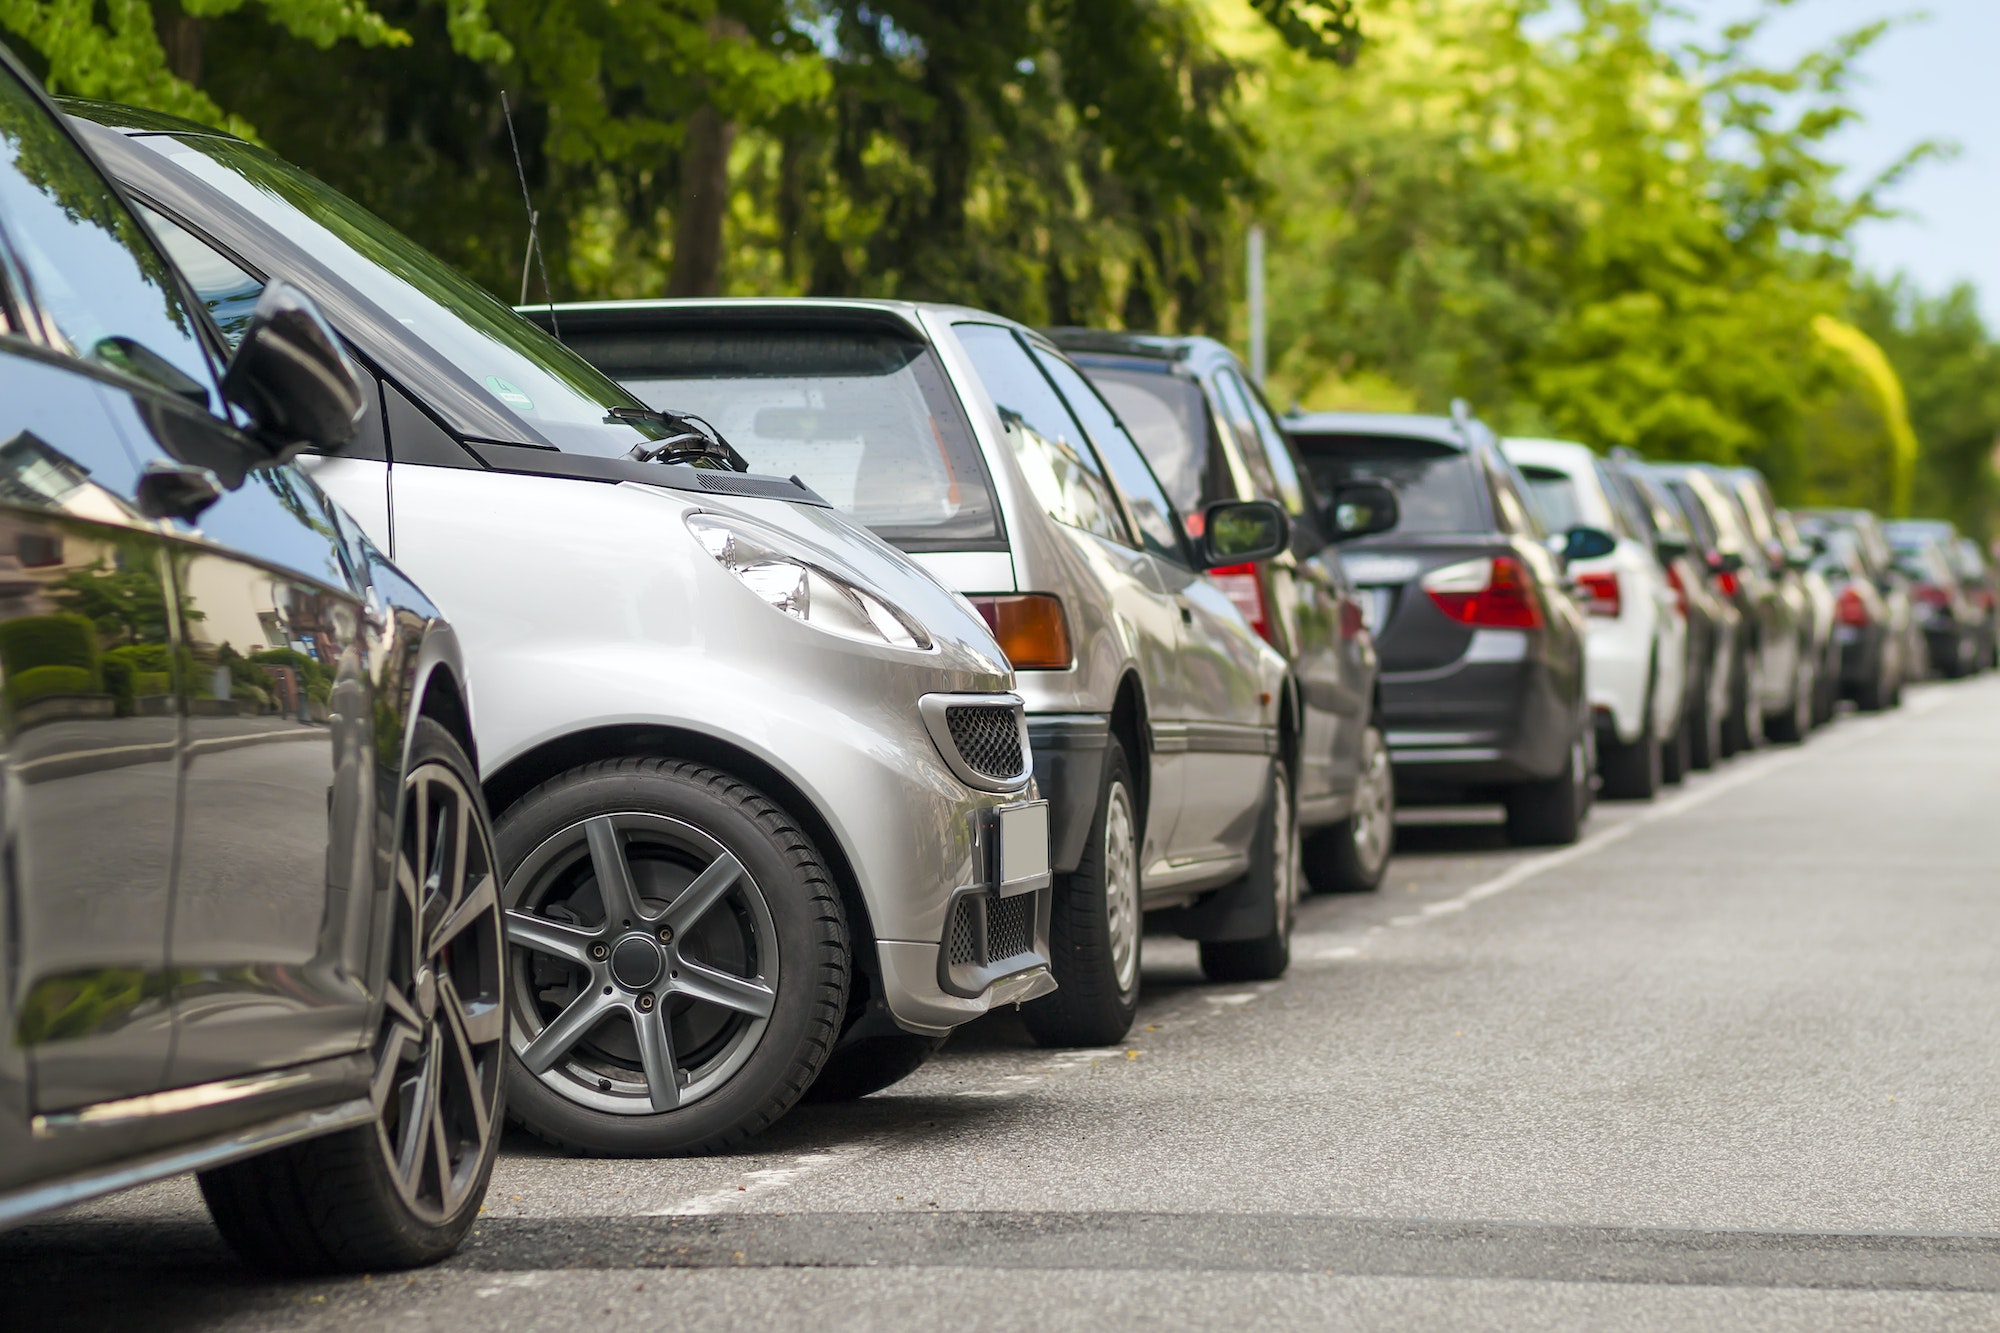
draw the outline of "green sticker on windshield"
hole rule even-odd
[[[486,387],[503,402],[515,409],[525,411],[532,411],[534,406],[532,400],[518,388],[509,382],[497,376],[489,375],[485,381]]]

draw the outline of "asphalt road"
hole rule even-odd
[[[225,1329],[865,1329],[1335,1326],[1373,1328],[1991,1328],[2000,1325],[2000,883],[2000,678],[1916,691],[1898,714],[1844,719],[1806,745],[1747,756],[1646,806],[1601,805],[1577,848],[1535,855],[1507,850],[1495,822],[1462,812],[1407,821],[1383,892],[1308,903],[1291,975],[1267,986],[1202,985],[1189,945],[1149,939],[1145,1007],[1129,1042],[1113,1051],[1038,1052],[1009,1014],[978,1024],[906,1084],[855,1105],[797,1113],[747,1154],[701,1161],[577,1162],[510,1142],[475,1237],[458,1260],[428,1272],[343,1282],[261,1283],[237,1267],[207,1227],[191,1185],[172,1181],[0,1237],[0,1324],[10,1328]]]

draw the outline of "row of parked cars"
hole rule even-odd
[[[194,124],[103,103],[51,105],[11,61],[0,72],[0,533],[0,691],[6,760],[0,1066],[0,1225],[116,1187],[193,1170],[222,1232],[253,1261],[289,1271],[406,1266],[448,1253],[476,1215],[504,1119],[575,1152],[645,1156],[725,1149],[807,1100],[861,1097],[913,1072],[958,1025],[1010,1004],[1045,1045],[1109,1044],[1133,1023],[1148,930],[1193,939],[1213,980],[1281,976],[1302,892],[1376,888],[1391,858],[1397,801],[1500,801],[1518,843],[1573,841],[1597,792],[1638,797],[1765,734],[1796,737],[1830,712],[1852,656],[1862,706],[1879,706],[1924,662],[1990,662],[1992,602],[1964,579],[1959,545],[1925,540],[1968,636],[1945,652],[1894,532],[1847,514],[1798,530],[1752,474],[1601,459],[1577,444],[1499,440],[1473,417],[1274,416],[1231,353],[1212,340],[1033,329],[973,308],[875,300],[665,301],[509,309],[345,197],[260,148]]]

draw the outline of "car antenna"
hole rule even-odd
[[[528,250],[533,256],[543,284],[552,334],[560,341],[560,332],[538,233],[538,213],[533,204],[526,179],[524,166],[505,89],[500,92],[501,103],[529,222]],[[522,286],[520,304],[526,304],[529,280],[527,261],[528,256],[524,253]]]

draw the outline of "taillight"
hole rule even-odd
[[[1721,568],[1722,558],[1720,552],[1710,552],[1707,558],[1713,572],[1714,584],[1718,592],[1723,596],[1734,599],[1740,594],[1740,582],[1735,571]]]
[[[1248,563],[1213,568],[1207,576],[1230,600],[1259,635],[1269,643],[1274,640],[1261,576],[1257,564]]]
[[[1912,595],[1917,601],[1934,606],[1947,606],[1949,602],[1949,595],[1945,589],[1937,585],[1926,583],[1920,583],[1913,586]]]
[[[1464,624],[1485,628],[1538,629],[1544,625],[1543,611],[1531,577],[1517,559],[1507,555],[1444,566],[1424,575],[1419,584],[1444,614]]]
[[[1339,616],[1339,627],[1340,637],[1344,640],[1351,640],[1361,635],[1367,627],[1365,616],[1360,603],[1355,597],[1350,596],[1342,599]]]
[[[1060,600],[1049,594],[1019,595],[973,595],[967,599],[985,620],[1014,670],[1066,670],[1073,664],[1073,654]]]
[[[1837,600],[1836,609],[1836,619],[1841,625],[1858,628],[1865,627],[1868,622],[1866,606],[1858,591],[1854,587],[1850,586],[1843,589]]]
[[[1675,563],[1668,563],[1665,567],[1665,572],[1668,582],[1674,593],[1676,613],[1683,619],[1687,618],[1688,610],[1687,590]]]
[[[1577,576],[1577,583],[1586,600],[1586,610],[1590,615],[1607,618],[1617,618],[1621,612],[1622,602],[1619,579],[1616,571],[1585,573]]]

